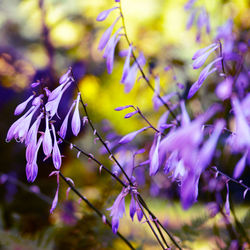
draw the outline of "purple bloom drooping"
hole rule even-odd
[[[96,19],[98,21],[103,21],[107,18],[110,13],[111,12],[115,9],[119,8],[118,7],[114,7],[112,8],[101,12]]]
[[[112,33],[113,29],[115,25],[118,21],[120,17],[120,15],[114,22],[103,34],[100,40],[98,48],[99,50],[103,50],[106,46]]]
[[[79,110],[80,93],[78,93],[78,96],[77,96],[75,109],[72,117],[71,126],[73,134],[76,136],[79,134],[81,126],[81,122]]]
[[[130,67],[130,60],[132,52],[132,45],[130,45],[128,50],[127,52],[127,56],[124,64],[122,76],[121,83],[125,83],[124,82],[128,74]]]
[[[192,65],[194,69],[198,69],[199,68],[203,65],[210,54],[217,49],[219,45],[216,43],[214,43],[205,48],[198,50],[194,55],[192,59],[193,61],[194,59],[193,65]]]
[[[55,209],[58,202],[59,185],[59,171],[54,171],[48,176],[56,175],[57,177],[57,187],[56,191],[52,204],[50,211],[51,215],[53,213],[54,209]]]
[[[27,179],[29,182],[34,182],[35,178],[36,179],[38,171],[37,160],[37,155],[41,144],[43,139],[43,136],[41,136],[38,141],[37,145],[31,145],[33,146],[29,149],[32,151],[30,155],[31,155],[30,159],[27,159],[26,169],[26,173]],[[28,148],[27,149],[28,151]]]
[[[119,144],[123,144],[127,143],[131,141],[140,133],[144,131],[150,127],[145,127],[141,129],[130,133],[126,135],[120,139]]]
[[[201,72],[198,80],[194,83],[190,89],[188,94],[188,98],[191,98],[199,89],[205,80],[209,75],[217,70],[216,68],[211,69],[212,65],[221,60],[222,60],[222,57],[219,57],[206,66]]]
[[[150,163],[150,167],[149,172],[150,176],[152,176],[156,174],[159,168],[159,147],[161,136],[160,132],[159,134],[155,134],[154,142],[153,142],[149,155]]]
[[[125,198],[128,193],[129,192],[125,189],[122,190],[122,191],[117,197],[114,203],[113,202],[113,206],[106,210],[111,210],[110,215],[112,218],[112,230],[114,234],[116,234],[118,230],[119,224],[119,219],[123,217],[123,215],[125,212]]]
[[[52,148],[52,140],[49,127],[49,122],[47,114],[45,118],[46,123],[45,134],[44,132],[43,147],[43,151],[46,157],[47,155],[47,157],[51,154]]]
[[[65,137],[67,132],[67,128],[68,124],[69,116],[72,110],[75,105],[75,102],[73,102],[66,116],[65,117],[60,129],[59,134],[64,140]]]
[[[34,97],[34,95],[31,95],[28,99],[17,106],[15,110],[14,115],[19,115],[24,111],[28,104]]]
[[[61,160],[61,155],[58,145],[56,135],[55,129],[53,124],[51,124],[53,134],[54,138],[54,143],[52,155],[52,158],[54,166],[57,170],[60,169],[62,161]]]

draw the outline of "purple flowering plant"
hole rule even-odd
[[[51,157],[54,169],[50,175],[57,177],[57,188],[51,205],[50,214],[57,209],[60,179],[69,186],[67,193],[71,190],[97,214],[130,249],[135,249],[134,245],[119,232],[120,219],[126,214],[126,202],[129,203],[129,214],[133,222],[136,213],[138,221],[147,224],[161,249],[184,249],[184,238],[159,220],[142,194],[142,183],[147,179],[151,186],[152,195],[158,195],[164,182],[169,182],[173,186],[177,186],[178,198],[184,210],[189,209],[200,199],[199,193],[206,189],[211,195],[208,208],[212,217],[220,213],[225,223],[233,243],[228,243],[228,249],[248,249],[250,241],[247,233],[237,220],[230,196],[230,183],[236,183],[241,189],[243,202],[250,189],[240,178],[250,163],[250,116],[249,107],[250,103],[249,86],[249,40],[239,41],[233,30],[233,23],[231,19],[217,29],[216,35],[212,38],[209,14],[205,7],[199,5],[199,1],[188,0],[184,8],[190,16],[187,22],[187,30],[193,26],[197,28],[196,41],[199,45],[204,34],[209,35],[212,42],[191,55],[193,70],[201,70],[195,82],[189,87],[185,82],[176,84],[178,90],[166,92],[161,83],[161,76],[146,69],[147,59],[129,39],[122,9],[122,1],[117,1],[97,16],[96,21],[103,22],[109,17],[110,13],[116,13],[113,23],[103,33],[99,41],[98,50],[102,52],[105,60],[108,74],[112,74],[116,67],[116,49],[120,50],[119,43],[123,40],[126,47],[119,53],[123,57],[124,63],[119,82],[124,85],[125,94],[129,93],[141,78],[152,92],[152,108],[161,115],[155,126],[141,110],[141,108],[131,104],[115,108],[116,114],[126,111],[125,121],[138,117],[145,123],[144,127],[121,136],[114,133],[106,134],[107,138],[99,132],[90,117],[83,95],[80,91],[71,67],[61,76],[55,89],[51,89],[42,82],[31,83],[32,94],[14,109],[14,115],[19,117],[10,127],[6,136],[6,143],[13,139],[19,143],[23,143],[26,149],[26,173],[27,181],[32,183],[39,180],[39,169],[38,154],[42,154],[45,161]],[[101,173],[105,170],[120,187],[120,191],[110,207],[105,207],[110,214],[101,211],[79,192],[71,178],[65,177],[61,170],[64,160],[61,151],[62,144],[67,144],[78,152],[77,157],[82,155],[95,163]],[[104,154],[112,162],[113,166],[109,166],[98,157],[67,140],[68,132],[78,137],[82,129],[87,126],[91,128],[96,142],[101,144],[100,154]],[[216,101],[203,112],[198,114],[190,112],[189,105],[205,97],[202,91],[210,86],[214,90]],[[237,160],[232,173],[226,174],[221,170],[224,150],[228,150]],[[72,87],[78,92],[63,118],[60,109],[63,104],[63,98]],[[142,138],[144,145],[137,143],[137,138]],[[208,79],[214,77],[214,84],[209,84]],[[169,65],[164,71],[172,70],[174,66]],[[162,177],[159,183],[154,182],[158,176]]]

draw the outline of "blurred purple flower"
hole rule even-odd
[[[145,127],[141,129],[130,133],[126,135],[120,139],[119,144],[123,144],[127,143],[131,141],[140,133],[144,131],[150,127]]]
[[[219,61],[222,60],[222,57],[220,57],[214,60],[209,64],[202,70],[198,79],[192,86],[189,91],[188,96],[188,98],[191,98],[199,89],[205,80],[209,75],[217,70],[217,68],[213,68],[211,69],[212,66]]]
[[[112,33],[113,29],[115,25],[118,21],[120,19],[120,15],[114,22],[103,34],[100,40],[98,48],[99,50],[103,50],[106,46]]]

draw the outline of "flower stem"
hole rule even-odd
[[[90,202],[89,202],[87,198],[82,195],[73,185],[70,181],[68,181],[64,175],[60,172],[59,171],[60,176],[66,183],[76,195],[80,197],[92,210],[94,210],[97,215],[101,218],[102,218],[105,216],[106,219],[106,216]],[[117,235],[126,243],[129,248],[135,250],[135,249],[131,244],[121,233],[117,232]],[[110,221],[107,218],[105,221],[105,225],[106,223],[112,230],[112,225]]]

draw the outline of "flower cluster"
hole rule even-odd
[[[43,87],[43,94],[38,94],[35,92],[25,101],[17,106],[14,113],[15,115],[19,115],[23,113],[29,104],[31,104],[29,109],[16,121],[12,124],[7,133],[6,142],[8,142],[13,138],[18,142],[25,143],[26,149],[26,174],[28,182],[34,182],[38,173],[37,158],[39,149],[42,145],[43,153],[46,160],[51,156],[55,169],[59,170],[62,163],[62,158],[58,144],[60,140],[57,139],[57,136],[53,118],[58,115],[59,105],[63,95],[73,82],[71,68],[59,79],[59,86],[52,91],[49,91],[47,87]],[[69,116],[73,108],[75,107],[71,122],[72,133],[76,136],[79,134],[81,126],[81,121],[79,111],[80,94],[78,93],[77,99],[74,101],[61,125],[59,133],[60,137],[64,139],[66,135]],[[42,121],[44,121],[45,130],[41,132],[40,127]],[[40,84],[33,84],[32,87],[36,87]]]

